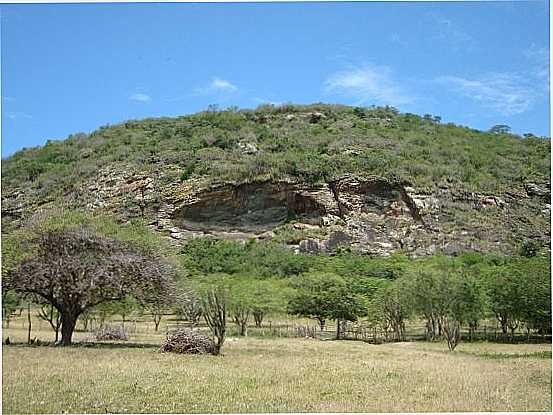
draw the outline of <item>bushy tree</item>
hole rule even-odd
[[[284,311],[286,307],[286,299],[289,288],[287,281],[277,280],[252,280],[251,286],[253,302],[252,303],[252,313],[256,327],[261,327],[263,320],[267,314]]]
[[[7,272],[3,279],[4,288],[12,289],[19,293],[35,295],[55,307],[61,316],[62,345],[71,345],[73,332],[78,318],[84,311],[107,301],[121,300],[130,294],[144,302],[150,302],[163,297],[172,291],[175,273],[174,267],[163,257],[158,248],[159,244],[153,244],[146,237],[147,231],[139,226],[123,228],[109,220],[84,214],[64,211],[57,211],[50,214],[40,215],[19,233],[19,246],[26,254],[18,264]]]
[[[387,337],[390,330],[393,332],[395,340],[400,341],[405,341],[405,323],[410,314],[411,301],[409,297],[410,293],[406,288],[403,280],[396,280],[398,281],[389,282],[382,284],[374,295],[369,301],[369,314],[368,319],[382,329]]]
[[[159,330],[159,326],[163,317],[170,313],[171,307],[175,304],[173,299],[174,293],[172,292],[162,296],[160,296],[148,302],[144,305],[144,309],[150,316],[154,324],[154,329],[156,332]]]
[[[489,269],[485,276],[485,284],[489,300],[490,307],[501,327],[503,334],[507,334],[509,329],[513,335],[514,331],[519,327],[521,318],[522,310],[524,306],[522,297],[523,291],[522,285],[523,283],[522,276],[512,269],[510,264],[496,267]]]
[[[142,307],[140,304],[140,302],[131,295],[126,295],[122,300],[116,301],[112,303],[113,313],[121,317],[122,323],[122,327],[124,328],[126,320],[135,313],[139,313],[142,311]]]
[[[539,241],[535,240],[525,240],[520,246],[518,251],[519,255],[525,257],[529,258],[537,256],[541,248],[541,244]]]
[[[504,335],[510,330],[512,336],[520,326],[526,326],[527,330],[535,330],[543,333],[551,331],[551,282],[549,257],[541,257],[537,256],[528,258],[524,257],[512,259],[496,266],[489,267],[484,276],[485,285],[489,299],[490,307],[500,324]]]
[[[248,321],[253,312],[254,298],[250,281],[243,278],[233,278],[229,285],[229,310],[231,317],[238,329],[240,336],[247,336]]]
[[[9,328],[10,321],[13,316],[17,310],[21,307],[21,303],[20,299],[14,291],[6,290],[2,290],[2,320],[6,322],[6,327]]]
[[[425,327],[427,340],[434,340],[441,336],[442,330],[440,315],[442,315],[447,306],[447,299],[442,296],[439,285],[441,275],[439,271],[431,269],[418,269],[409,277],[410,281],[406,286],[408,291],[414,312],[424,318],[426,322]]]
[[[330,273],[313,272],[300,275],[293,283],[295,291],[291,296],[288,305],[288,313],[315,319],[319,322],[321,330],[324,330],[326,319],[337,319],[337,338],[341,337],[340,328],[340,321],[356,321],[358,317],[365,312],[364,304],[359,295],[355,294],[348,286],[345,279],[335,274]]]
[[[442,294],[447,300],[447,306],[440,317],[445,336],[448,343],[449,350],[454,351],[461,338],[461,326],[465,324],[473,324],[483,316],[485,300],[483,292],[477,281],[461,271],[456,273],[444,274],[441,283],[441,290]]]
[[[475,325],[478,320],[484,316],[486,302],[484,291],[477,279],[473,277],[459,259],[443,257],[435,257],[423,263],[416,263],[411,275],[406,276],[407,281],[403,286],[411,301],[414,312],[422,316],[426,319],[427,338],[431,340],[435,339],[439,336],[444,335],[447,341],[450,350],[454,350],[460,340],[461,328],[463,324]]]
[[[489,129],[489,132],[493,134],[508,134],[511,132],[511,128],[507,125],[499,124],[500,125],[495,125]]]

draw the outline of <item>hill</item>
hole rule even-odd
[[[100,128],[89,135],[77,133],[62,141],[50,141],[44,146],[20,151],[2,162],[2,218],[4,232],[9,232],[39,208],[59,205],[107,212],[125,220],[139,217],[177,243],[195,236],[211,236],[236,240],[272,240],[305,252],[332,252],[344,244],[371,255],[386,255],[401,251],[413,256],[469,251],[512,253],[523,240],[535,240],[548,247],[550,239],[550,140],[531,136],[524,138],[512,134],[484,132],[452,124],[441,124],[439,117],[400,113],[392,107],[364,108],[316,104],[310,105],[261,106],[255,110],[211,110],[187,116],[130,121]]]

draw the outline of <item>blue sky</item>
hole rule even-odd
[[[2,157],[22,148],[42,144],[49,139],[62,139],[75,132],[90,132],[102,125],[152,116],[175,116],[203,110],[210,104],[251,108],[265,102],[324,102],[357,105],[392,105],[405,112],[439,114],[443,120],[486,130],[494,124],[509,124],[515,132],[550,136],[549,83],[549,14],[547,1],[526,2],[300,3],[220,4],[131,4],[1,5]]]

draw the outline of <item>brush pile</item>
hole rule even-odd
[[[209,337],[195,329],[180,328],[169,332],[160,349],[161,352],[183,353],[192,354],[201,354],[214,353],[215,349],[215,346],[213,342]]]
[[[127,341],[128,337],[123,327],[124,326],[114,326],[106,325],[94,332],[95,339],[99,341],[120,340]]]

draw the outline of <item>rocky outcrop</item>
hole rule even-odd
[[[234,185],[226,184],[199,190],[191,194],[185,194],[181,201],[176,201],[171,217],[175,225],[188,229],[219,230],[230,230],[245,231],[257,233],[269,230],[292,219],[303,221],[309,223],[318,223],[322,216],[336,211],[335,203],[326,190],[319,188],[307,189],[299,185],[283,182],[264,182]]]
[[[132,172],[121,169],[108,168],[98,172],[97,176],[76,193],[66,196],[73,203],[91,210],[105,210],[122,218],[143,217],[150,226],[178,244],[195,237],[212,237],[243,241],[251,239],[268,240],[275,238],[280,228],[292,222],[291,231],[306,236],[289,243],[298,252],[333,252],[344,246],[372,255],[386,256],[401,251],[413,256],[431,255],[440,252],[452,254],[468,250],[510,252],[522,238],[540,239],[548,245],[550,235],[539,231],[548,226],[550,210],[548,185],[531,183],[518,190],[513,189],[500,195],[472,193],[445,186],[424,190],[380,177],[362,177],[347,176],[325,184],[313,185],[288,180],[245,183],[213,183],[200,179],[189,179],[182,183],[168,180],[164,172]],[[23,189],[3,194],[3,219],[15,222],[36,210],[36,206],[30,203]],[[532,212],[533,221],[526,220],[526,212]]]

